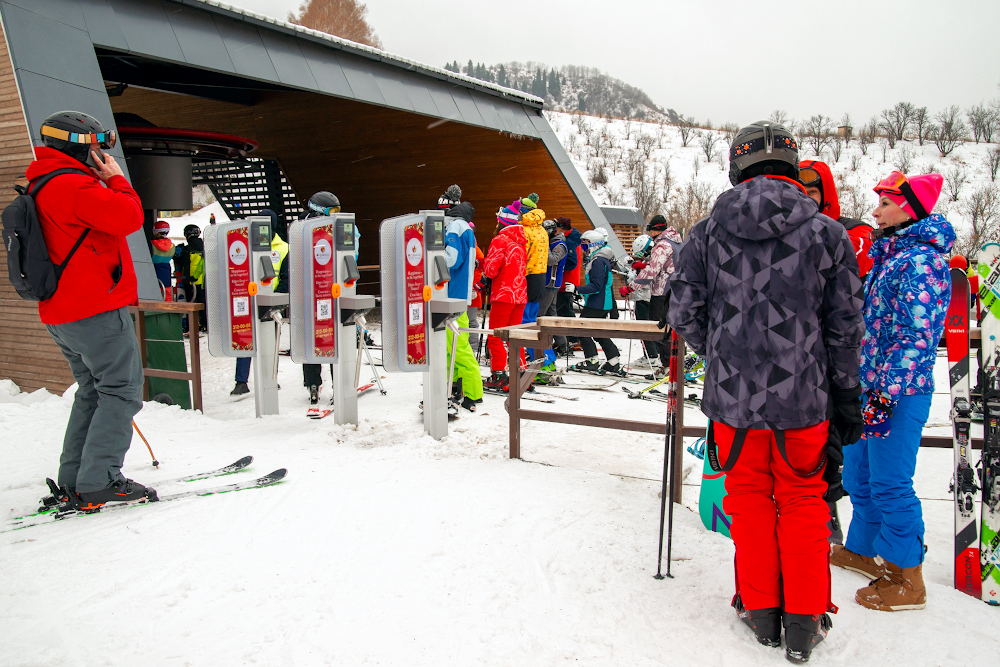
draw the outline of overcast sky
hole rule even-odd
[[[571,64],[595,67],[646,91],[657,104],[700,119],[747,124],[781,108],[797,119],[820,113],[839,119],[848,110],[857,124],[901,99],[928,106],[932,113],[952,103],[965,107],[1000,95],[1000,0],[841,0],[837,2],[782,2],[771,0],[511,0],[480,2],[465,0],[368,0],[369,19],[388,52],[440,67],[453,60],[483,62],[535,61],[557,66]],[[301,0],[227,0],[236,6],[283,19]]]

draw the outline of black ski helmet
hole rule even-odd
[[[797,179],[799,162],[797,141],[788,129],[782,124],[761,120],[739,130],[730,148],[730,181],[734,186],[752,177],[764,174],[775,174]]]
[[[183,232],[184,237],[187,239],[200,237],[201,231],[197,225],[193,224],[189,224],[184,227]]]
[[[96,168],[96,164],[90,154],[93,145],[97,144],[101,149],[107,150],[115,146],[118,136],[114,130],[106,131],[101,123],[95,118],[85,113],[76,111],[60,111],[49,116],[41,123],[40,134],[45,146],[58,150],[81,162]]]
[[[550,240],[554,237],[557,231],[557,226],[555,220],[543,220],[543,228],[546,232]]]
[[[341,208],[340,200],[334,195],[327,191],[319,191],[311,196],[307,203],[307,207],[311,215],[318,215],[327,216],[333,213],[340,212]]]

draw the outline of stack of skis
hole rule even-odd
[[[980,386],[984,429],[984,445],[977,471],[970,462],[973,400],[970,390],[970,344],[969,325],[971,305],[971,291],[964,258],[956,257],[952,260],[952,296],[945,327],[951,389],[951,415],[954,432],[954,470],[952,484],[955,502],[955,561],[954,584],[957,589],[994,605],[1000,604],[1000,447],[1000,378],[997,373],[1000,359],[997,337],[1000,333],[1000,244],[991,243],[983,247],[978,258],[979,295],[981,306]],[[975,512],[975,495],[982,489],[981,512],[978,531]]]

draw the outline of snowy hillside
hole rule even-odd
[[[734,132],[632,120],[610,120],[598,117],[547,111],[545,115],[600,204],[635,205],[648,216],[661,212],[679,229],[685,229],[709,212],[716,197],[731,186],[728,175],[728,151]],[[943,159],[933,142],[899,141],[893,149],[880,138],[863,149],[856,138],[840,148],[839,160],[834,158],[834,144],[821,148],[822,157],[831,167],[837,181],[843,215],[875,223],[870,214],[878,200],[871,188],[894,168],[910,174],[937,171],[945,177],[945,187],[936,209],[954,224],[961,240],[976,219],[981,229],[991,229],[995,235],[1000,224],[1000,185],[994,179],[989,162],[1000,149],[1000,144],[963,142]],[[808,138],[800,143],[801,159],[816,159],[816,152]]]
[[[582,112],[595,116],[640,118],[654,121],[661,120],[678,121],[678,114],[672,109],[664,109],[654,103],[647,93],[640,89],[595,68],[570,65],[561,66],[558,70],[543,63],[533,62],[512,62],[489,66],[470,62],[463,66],[456,61],[445,65],[445,69],[533,94],[545,100],[545,108],[553,111]]]

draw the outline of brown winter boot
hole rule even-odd
[[[865,575],[869,579],[880,579],[885,573],[884,566],[876,562],[876,558],[872,557],[867,557],[854,553],[842,545],[833,545],[830,558],[830,564],[844,569]]]
[[[884,560],[885,575],[856,593],[856,601],[863,606],[871,609],[883,611],[893,611],[923,609],[926,605],[926,591],[922,576],[922,565],[906,568],[901,568]]]

